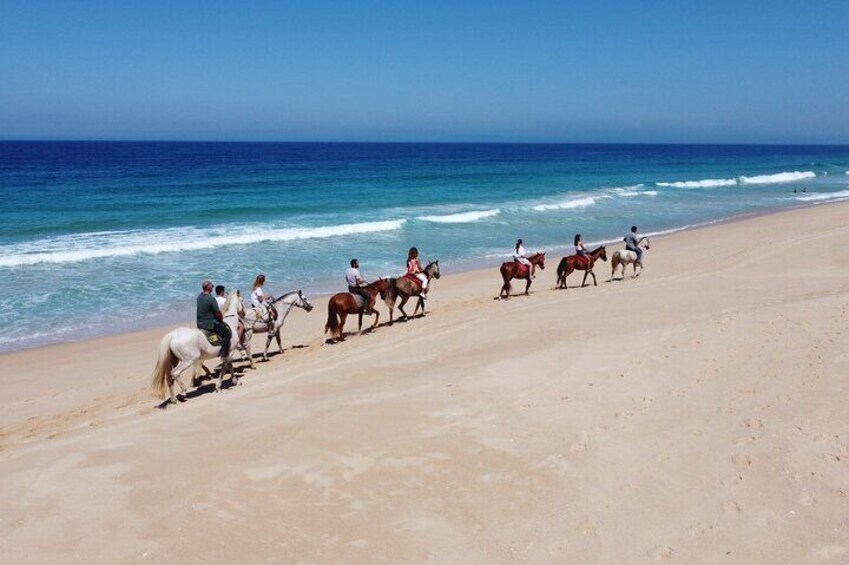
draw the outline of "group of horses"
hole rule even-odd
[[[557,289],[568,289],[567,277],[576,270],[583,270],[584,274],[581,286],[586,286],[587,276],[592,276],[594,286],[597,286],[597,280],[593,270],[596,262],[600,259],[606,262],[608,257],[605,246],[601,245],[584,256],[574,255],[563,257],[557,267]],[[503,282],[498,298],[509,298],[512,288],[511,279],[525,279],[526,283],[524,294],[528,295],[532,282],[531,269],[516,260],[502,263],[500,270]],[[612,269],[609,281],[613,280],[621,265],[621,277],[625,278],[625,270],[628,265],[633,265],[633,277],[638,277],[643,267],[636,251],[625,249],[615,251],[612,255],[611,264]],[[545,251],[532,254],[527,259],[533,266],[545,270]],[[647,237],[641,237],[636,245],[646,249],[650,249],[650,243]]]
[[[230,352],[217,372],[215,384],[216,393],[221,390],[225,374],[229,374],[231,384],[238,385],[239,381],[233,363],[241,358],[247,358],[251,368],[256,368],[251,348],[253,334],[267,333],[267,337],[262,355],[264,360],[268,361],[268,351],[272,341],[276,340],[280,353],[283,353],[281,329],[292,308],[297,307],[309,312],[314,308],[300,289],[269,300],[263,308],[245,310],[240,292],[236,290],[228,296],[221,308],[222,320],[228,327],[233,338]],[[189,389],[181,378],[187,373],[194,377],[200,373],[210,377],[210,372],[202,362],[220,357],[221,346],[211,342],[207,333],[195,328],[181,327],[166,334],[160,342],[157,362],[152,375],[152,389],[172,404],[179,402],[174,390],[175,382],[185,396]],[[425,315],[425,302],[420,281],[407,276],[395,278],[382,277],[373,283],[368,283],[365,288],[373,299],[379,295],[389,309],[391,325],[394,321],[394,307],[400,297],[398,308],[405,319],[409,317],[403,308],[412,297],[418,298],[413,317],[420,311]],[[362,332],[363,315],[375,315],[371,329],[378,325],[379,313],[372,304],[365,305],[362,297],[348,292],[334,294],[328,301],[328,318],[324,334],[330,333],[332,340],[344,341],[343,331],[347,315],[359,313],[358,331]],[[428,263],[423,271],[428,281],[440,278],[439,260]]]
[[[268,360],[268,351],[272,341],[276,339],[280,353],[283,353],[281,329],[292,308],[298,307],[308,312],[314,308],[300,289],[269,300],[265,308],[245,310],[239,290],[229,294],[221,309],[223,321],[229,328],[233,337],[231,351],[217,371],[215,390],[220,392],[225,374],[229,373],[231,384],[238,385],[238,377],[233,364],[239,357],[248,359],[251,368],[256,368],[251,349],[251,340],[254,334],[266,333],[267,337],[262,355],[264,360]],[[328,299],[328,316],[324,331],[334,341],[345,340],[344,328],[347,317],[352,314],[358,314],[358,332],[362,333],[363,315],[374,315],[374,320],[369,329],[375,328],[379,324],[380,313],[375,307],[378,295],[389,310],[390,325],[394,324],[394,311],[396,304],[404,319],[409,317],[404,308],[411,298],[418,298],[412,315],[426,314],[422,283],[410,276],[396,277],[382,277],[364,286],[371,299],[367,305],[361,296],[346,292],[337,293]],[[169,403],[177,403],[174,387],[175,382],[185,396],[189,390],[181,378],[187,371],[193,377],[202,371],[206,376],[212,375],[202,362],[219,357],[221,346],[210,342],[207,334],[198,329],[181,327],[166,334],[160,342],[157,362],[152,377],[152,388]],[[587,276],[592,276],[594,285],[598,284],[592,268],[599,259],[608,261],[605,246],[600,246],[583,257],[573,255],[562,258],[557,268],[557,288],[566,289],[568,276],[575,271],[584,270],[582,286],[586,286]],[[510,298],[512,279],[527,280],[524,293],[528,295],[532,282],[529,269],[517,261],[503,262],[500,268],[503,282],[498,298]],[[611,281],[620,267],[623,279],[627,265],[633,265],[633,277],[638,277],[643,267],[635,252],[626,249],[615,251],[612,255]],[[423,271],[428,281],[440,278],[439,260],[427,264]],[[541,270],[545,270],[545,252],[539,252],[527,257],[528,261]],[[644,236],[638,244],[648,250],[650,241]]]

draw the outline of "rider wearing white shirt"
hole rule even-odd
[[[349,292],[363,297],[363,311],[369,311],[373,308],[371,294],[363,287],[367,284],[363,279],[360,273],[357,259],[350,260],[350,268],[346,271],[345,276]]]
[[[528,267],[529,271],[529,277],[534,279],[535,275],[535,267],[527,258],[527,253],[523,245],[522,239],[518,239],[516,243],[514,248],[513,255],[514,260]]]
[[[226,301],[225,287],[222,285],[218,285],[215,289],[215,295],[216,293],[215,299],[218,304],[219,308],[223,311],[223,307]]]
[[[264,309],[267,300],[262,289],[266,279],[264,275],[260,273],[256,278],[253,285],[253,289],[251,293],[251,306],[258,309]]]

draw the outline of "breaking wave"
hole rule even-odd
[[[469,223],[496,216],[500,213],[500,209],[492,209],[494,210],[474,211],[445,215],[435,215],[421,216],[417,218],[419,220],[436,223],[454,224],[455,223]]]
[[[849,198],[849,190],[845,190],[841,191],[828,193],[811,193],[804,195],[795,197],[795,200],[806,202],[827,201],[825,200],[844,199]]]
[[[536,205],[531,208],[535,211],[543,211],[560,210],[580,208],[595,205],[599,197],[583,197],[550,204],[544,204]]]
[[[792,182],[816,177],[816,173],[812,171],[793,171],[767,175],[761,175],[748,177],[742,176],[736,178],[716,179],[708,179],[692,181],[658,182],[655,184],[659,187],[684,188],[707,188],[757,184],[770,184]]]
[[[407,220],[405,219],[305,228],[300,227],[271,229],[261,226],[244,226],[229,230],[220,229],[212,231],[193,228],[177,228],[136,232],[111,232],[80,234],[39,240],[30,243],[6,246],[0,257],[0,267],[13,267],[43,263],[61,263],[85,261],[93,259],[211,249],[224,246],[243,245],[264,242],[281,242],[307,239],[332,237],[399,230]]]

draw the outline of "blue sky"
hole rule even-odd
[[[501,141],[788,143],[849,143],[849,1],[674,1],[444,2],[308,1],[286,2],[50,2],[5,0],[0,21],[0,139],[42,139]]]

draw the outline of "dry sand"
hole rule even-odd
[[[0,563],[524,562],[529,563],[849,563],[849,203],[785,212],[655,239],[643,277],[606,284],[610,264],[599,266],[599,287],[552,291],[556,259],[538,278],[530,297],[493,301],[501,282],[495,269],[445,277],[434,284],[428,317],[320,347],[326,307],[323,299],[311,315],[297,310],[284,331],[287,351],[244,375],[243,384],[218,395],[204,392],[163,411],[145,390],[163,329],[3,355],[0,473]]]

